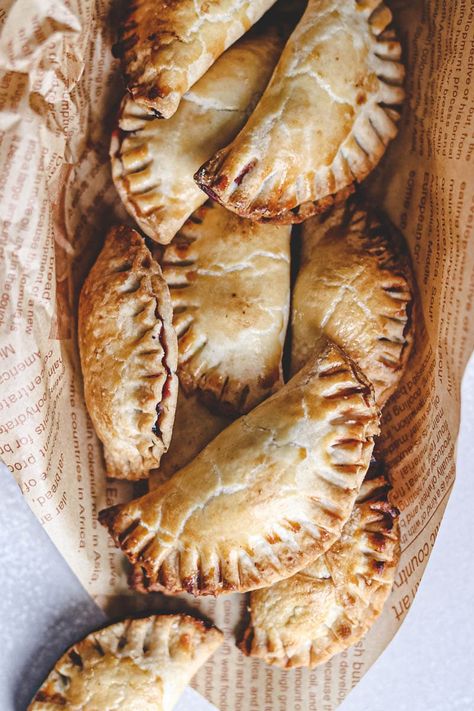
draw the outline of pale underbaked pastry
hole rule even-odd
[[[69,649],[58,661],[28,707],[28,711],[53,711],[60,708],[69,711],[171,711],[185,687],[196,672],[223,642],[223,635],[218,629],[187,615],[174,614],[122,621],[91,634]]]
[[[181,385],[187,393],[197,391],[224,414],[238,414],[247,412],[283,384],[281,363],[289,313],[290,287],[290,229],[286,226],[256,224],[245,220],[209,201],[206,205],[196,211],[163,254],[162,263],[163,275],[169,287],[174,311],[173,323],[178,337],[178,372]]]
[[[172,309],[169,291],[158,264],[153,258],[142,237],[130,227],[116,226],[110,229],[101,252],[83,286],[80,297],[78,334],[86,404],[97,434],[104,445],[107,476],[134,480],[147,477],[151,469],[158,466],[162,454],[167,450],[171,437],[178,387],[177,368],[177,340],[172,324]]]
[[[245,654],[263,659],[267,664],[289,667],[303,666],[314,667],[359,641],[377,619],[392,588],[400,553],[400,535],[397,510],[390,505],[387,498],[389,486],[383,474],[364,482],[356,504],[349,520],[344,527],[341,538],[321,557],[292,577],[277,583],[272,587],[251,593],[249,624],[240,647]]]
[[[306,12],[288,41],[270,82],[255,110],[246,125],[230,145],[222,149],[197,172],[196,180],[205,192],[231,210],[249,219],[299,222],[328,208],[334,201],[347,197],[355,184],[366,177],[382,157],[387,145],[397,132],[398,108],[404,97],[403,89],[404,69],[400,62],[401,48],[392,30],[386,28],[392,19],[390,10],[379,0],[309,0]]]
[[[169,243],[191,213],[206,201],[208,196],[193,181],[193,174],[213,153],[234,138],[249,116],[269,80],[284,43],[277,29],[267,26],[246,36],[225,52],[184,98],[176,114],[167,121],[150,118],[145,109],[128,97],[122,102],[117,129],[112,134],[111,148],[112,174],[117,189],[126,208],[148,236],[163,244]]]
[[[301,265],[294,289],[292,307],[292,372],[296,372],[306,362],[318,338],[324,335],[335,341],[355,360],[374,387],[377,405],[381,408],[396,389],[403,374],[412,346],[414,335],[413,300],[413,280],[407,248],[402,237],[386,218],[365,207],[350,202],[343,208],[336,209],[326,219],[314,218],[303,225]]]
[[[199,396],[194,393],[187,395],[181,387],[179,391],[172,437],[169,449],[162,458],[158,469],[151,472],[149,482],[149,488],[154,489],[168,479],[177,471],[181,469],[194,459],[197,454],[224,429],[233,421],[228,417],[210,411],[200,400]]]
[[[269,585],[296,572],[330,547],[339,536],[349,516],[369,465],[374,436],[378,431],[378,412],[375,407],[371,386],[355,365],[334,344],[326,342],[299,373],[274,395],[224,430],[187,466],[156,490],[137,500],[102,511],[98,517],[134,565],[132,586],[145,593],[154,590],[215,595],[232,591],[242,592]]]
[[[181,0],[177,3],[166,0],[133,0],[121,26],[119,42],[114,46],[114,54],[122,58],[122,66],[128,91],[134,100],[159,118],[169,118],[174,114],[182,97],[209,68],[220,55],[252,26],[276,0]]]

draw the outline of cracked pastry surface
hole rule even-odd
[[[382,474],[372,479],[368,478],[364,483],[350,518],[343,529],[341,537],[324,555],[292,577],[277,583],[269,588],[252,592],[250,598],[250,621],[240,648],[245,654],[263,659],[266,663],[286,667],[314,667],[354,644],[363,637],[378,617],[392,588],[400,553],[400,535],[397,510],[390,505],[387,498],[389,487],[386,477]]]
[[[318,338],[323,335],[335,341],[355,360],[374,387],[377,405],[381,408],[397,388],[409,357],[414,337],[413,298],[413,281],[408,250],[401,235],[387,219],[364,207],[349,202],[345,207],[334,210],[326,219],[314,218],[303,225],[301,265],[294,288],[292,310],[292,372],[296,372],[305,362]]]
[[[169,291],[158,264],[153,258],[142,237],[134,230],[125,226],[115,226],[109,230],[102,250],[83,286],[80,297],[78,335],[86,404],[97,434],[104,446],[107,476],[133,480],[147,477],[151,468],[157,467],[170,442],[178,388],[176,335],[172,325],[172,309]]]
[[[212,441],[192,462],[157,489],[137,500],[102,511],[98,516],[134,566],[132,586],[141,591],[163,590],[170,592],[186,591],[197,595],[249,590],[267,586],[296,572],[330,547],[339,536],[350,514],[369,464],[379,420],[371,386],[353,362],[334,344],[327,341],[294,378],[270,398],[232,424]]]
[[[230,210],[250,219],[289,222],[299,222],[314,214],[322,212],[336,201],[348,196],[355,183],[364,179],[380,160],[389,142],[397,133],[398,108],[404,97],[403,89],[404,69],[400,62],[401,48],[393,31],[387,28],[392,19],[390,10],[379,0],[309,0],[306,11],[287,43],[270,82],[255,110],[245,126],[235,139],[201,167],[194,177],[202,189]]]
[[[183,99],[175,115],[166,121],[150,117],[145,109],[126,96],[122,103],[117,128],[113,133],[110,149],[114,182],[125,207],[148,236],[163,244],[168,244],[193,211],[206,201],[208,196],[193,181],[193,174],[213,153],[234,138],[247,119],[268,82],[284,43],[278,31],[268,26],[254,31],[226,51]]]
[[[281,363],[288,320],[290,292],[290,228],[286,226],[262,225],[245,220],[210,201],[195,212],[164,253],[162,260],[163,275],[169,287],[174,311],[173,323],[178,336],[178,372],[181,385],[187,393],[198,392],[224,414],[246,413],[283,384]]]
[[[209,68],[221,54],[250,28],[273,4],[276,0],[181,0],[177,3],[166,0],[133,0],[120,29],[119,41],[114,48],[115,55],[122,57],[122,66],[127,88],[133,99],[149,112],[167,120],[174,114],[182,97]]]
[[[172,615],[157,615],[145,618],[126,620],[112,625],[89,635],[69,649],[58,661],[28,707],[28,711],[53,711],[60,708],[69,711],[171,711],[185,687],[201,665],[205,663],[223,641],[223,635],[218,629],[190,616],[176,614]]]

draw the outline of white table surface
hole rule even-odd
[[[474,556],[473,552],[474,450],[474,361],[472,359],[463,383],[463,404],[461,433],[458,446],[458,476],[435,547],[416,599],[400,631],[390,646],[340,708],[341,711],[474,711]],[[0,711],[24,711],[35,690],[54,662],[66,647],[103,622],[104,616],[84,591],[27,507],[9,474],[2,469],[0,479]],[[213,708],[189,689],[185,693],[176,711],[202,711]]]

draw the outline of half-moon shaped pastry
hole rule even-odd
[[[161,459],[159,468],[151,472],[149,482],[149,489],[156,488],[178,471],[184,467],[196,457],[204,448],[209,443],[224,429],[233,421],[228,417],[210,411],[200,400],[199,396],[194,393],[187,395],[180,387],[178,398],[171,442],[168,450]]]
[[[117,189],[126,208],[148,236],[163,244],[169,243],[191,213],[207,200],[207,196],[194,182],[193,175],[202,163],[233,139],[247,119],[268,82],[279,57],[284,41],[275,28],[268,27],[245,37],[225,52],[184,98],[176,114],[167,122],[148,116],[147,110],[128,97],[122,102],[117,129],[113,132],[111,146],[112,174]]]
[[[114,46],[114,55],[122,57],[122,66],[128,91],[137,103],[160,118],[169,118],[175,113],[182,97],[209,68],[221,54],[250,28],[273,4],[275,0],[183,0],[174,3],[168,0],[133,0],[121,26],[119,42]]]
[[[223,642],[223,635],[218,629],[187,615],[156,615],[156,616],[119,622],[89,635],[69,649],[58,661],[28,707],[28,711],[133,711],[171,711],[185,687],[197,671]]]
[[[202,190],[230,210],[250,219],[289,222],[299,222],[326,209],[336,200],[347,196],[355,184],[365,178],[379,161],[397,130],[398,108],[404,97],[402,86],[405,70],[400,62],[401,48],[392,30],[386,29],[392,19],[390,10],[379,0],[309,0],[306,12],[288,41],[270,82],[249,121],[230,145],[222,149],[197,172],[196,179]]]
[[[387,501],[388,488],[387,481],[382,475],[372,480],[365,481],[353,513],[344,527],[341,538],[322,556],[294,576],[265,589],[252,592],[250,598],[250,622],[240,646],[245,654],[263,659],[266,663],[286,667],[314,667],[354,644],[366,633],[380,614],[392,587],[400,553],[400,536],[397,511]]]
[[[355,204],[349,204],[345,207],[336,210],[326,219],[314,218],[303,225],[301,265],[294,289],[292,311],[292,371],[296,372],[306,361],[319,337],[323,335],[335,341],[355,360],[374,387],[377,405],[381,408],[396,389],[405,369],[414,338],[413,300],[413,282],[408,251],[402,237],[386,218]]]
[[[164,253],[162,261],[163,274],[170,290],[174,313],[173,323],[178,336],[179,361],[178,372],[181,385],[187,393],[197,391],[224,414],[246,413],[283,384],[281,363],[288,320],[290,292],[290,227],[258,224],[243,219],[209,201],[205,206],[196,211]]]
[[[151,469],[157,467],[170,442],[178,390],[176,334],[172,326],[172,309],[169,291],[158,264],[153,258],[142,237],[130,227],[116,226],[109,231],[104,246],[83,287],[80,298],[78,334],[86,404],[97,434],[104,445],[107,476],[134,480],[147,477]]]
[[[274,395],[224,430],[187,466],[156,490],[137,500],[101,511],[99,517],[134,566],[132,585],[141,591],[189,592],[198,595],[250,590],[267,586],[296,572],[330,547],[340,535],[343,526],[349,517],[370,461],[374,436],[378,431],[378,412],[375,407],[371,386],[355,365],[334,344],[325,343],[298,374]]]

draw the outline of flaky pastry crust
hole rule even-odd
[[[122,58],[122,66],[128,91],[137,103],[158,117],[168,119],[175,113],[182,97],[209,68],[221,54],[250,28],[276,0],[179,0],[179,2],[167,0],[132,0],[120,31],[120,38],[114,49],[114,54]]]
[[[225,414],[241,414],[249,411],[283,384],[281,361],[289,315],[290,285],[290,230],[288,226],[262,225],[245,220],[209,201],[206,205],[196,211],[164,253],[162,261],[163,275],[169,287],[174,311],[173,323],[178,336],[178,371],[181,385],[187,393],[198,392],[213,406]]]
[[[112,135],[111,147],[112,175],[119,194],[127,210],[147,235],[158,242],[168,244],[194,210],[207,201],[207,196],[194,182],[193,175],[202,163],[233,139],[248,118],[269,80],[284,43],[276,29],[267,25],[243,38],[226,51],[183,99],[175,115],[167,121],[151,118],[145,109],[127,96],[122,103],[117,128]]]
[[[314,218],[303,225],[301,265],[294,289],[292,307],[292,371],[295,372],[304,365],[319,337],[323,335],[335,341],[355,360],[374,387],[377,404],[381,409],[397,388],[406,366],[414,339],[414,316],[413,311],[414,289],[408,249],[401,236],[386,218],[363,206],[352,203],[336,210],[326,219]]]
[[[28,711],[54,711],[58,709],[70,711],[171,711],[185,687],[201,665],[205,663],[223,641],[223,634],[217,629],[189,616],[176,614],[172,615],[158,615],[141,619],[125,620],[93,633],[69,649],[58,661],[28,707]]]
[[[169,291],[158,264],[153,258],[142,237],[134,230],[125,226],[116,226],[109,231],[103,248],[83,286],[80,297],[78,334],[86,404],[97,434],[104,445],[107,476],[133,480],[147,477],[152,468],[157,467],[170,442],[178,388],[177,368],[177,340],[172,324],[172,309]]]
[[[144,592],[160,589],[170,592],[186,591],[197,595],[249,590],[267,586],[296,572],[330,547],[339,536],[350,514],[369,464],[379,418],[371,386],[356,366],[334,344],[326,342],[299,373],[274,395],[224,430],[187,466],[156,490],[137,500],[102,511],[99,517],[134,566],[132,586]]]
[[[364,482],[356,505],[342,532],[342,536],[327,552],[294,576],[265,589],[252,592],[250,598],[250,621],[240,648],[245,654],[263,659],[266,663],[286,667],[314,667],[354,644],[366,633],[380,614],[392,587],[400,553],[400,534],[398,522],[398,511],[389,504],[387,497],[389,489],[387,479],[382,475]]]
[[[327,209],[335,202],[346,198],[356,183],[364,179],[379,161],[397,130],[398,108],[404,97],[403,89],[404,69],[400,61],[401,49],[393,31],[387,28],[392,18],[390,10],[379,0],[309,0],[306,12],[288,41],[270,82],[254,112],[241,132],[226,148],[222,149],[195,174],[196,181],[207,194],[230,210],[250,219],[289,222],[300,222]]]

